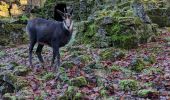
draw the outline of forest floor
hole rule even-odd
[[[61,56],[62,64],[59,70],[61,74],[57,80],[55,80],[55,73],[52,67],[50,67],[50,63],[52,56],[52,52],[51,48],[47,47],[43,48],[43,54],[44,60],[46,64],[45,68],[42,68],[35,53],[33,55],[33,60],[34,68],[32,69],[29,68],[28,59],[28,45],[22,45],[17,47],[11,48],[6,48],[0,51],[0,90],[1,96],[4,95],[3,98],[16,98],[35,99],[39,100],[43,99],[48,100],[52,100],[55,98],[65,99],[70,98],[77,100],[78,99],[107,99],[134,100],[145,99],[147,98],[155,100],[170,100],[170,32],[166,32],[155,38],[157,41],[141,45],[138,48],[127,51],[128,50],[123,50],[111,48],[103,49],[92,49],[87,46],[71,46],[65,47],[61,49]],[[7,89],[11,86],[15,91]]]

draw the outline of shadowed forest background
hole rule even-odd
[[[170,0],[0,0],[0,99],[7,100],[143,100],[147,99],[154,100],[170,100]],[[52,57],[52,48],[46,46],[43,49],[43,56],[45,63],[45,68],[43,69],[35,53],[36,45],[33,55],[33,61],[34,69],[29,67],[28,55],[29,39],[25,28],[28,20],[37,17],[58,21],[62,21],[62,17],[56,12],[57,8],[63,12],[66,7],[68,12],[73,9],[74,30],[72,38],[68,45],[60,49],[61,59],[61,64],[59,71],[61,74],[57,80],[55,80],[56,74],[50,64]]]

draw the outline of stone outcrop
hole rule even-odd
[[[125,1],[121,0],[123,1],[117,1],[117,4],[115,4],[114,8],[112,4],[108,4],[108,6],[104,8],[106,9],[97,10],[92,14],[90,14],[88,20],[78,23],[78,33],[76,38],[78,41],[78,43],[89,44],[93,47],[101,48],[110,47],[117,47],[122,48],[129,49],[137,47],[139,43],[145,43],[153,39],[150,38],[152,38],[159,33],[157,25],[152,23],[150,19],[144,9],[144,5],[142,3],[138,3],[130,1]],[[108,1],[110,0],[106,1],[104,2],[110,2]]]

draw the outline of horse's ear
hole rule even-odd
[[[62,11],[58,10],[57,11],[63,18],[65,14],[62,12]]]

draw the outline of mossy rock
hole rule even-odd
[[[28,58],[28,54],[26,53],[20,53],[17,55],[23,58]]]
[[[155,83],[149,82],[147,82],[142,85],[145,87],[153,87]]]
[[[142,89],[144,90],[139,90],[138,93],[139,98],[140,97],[147,98],[151,98],[149,96],[153,94],[158,95],[160,93],[154,90],[148,89]]]
[[[64,93],[69,97],[73,97],[76,92],[76,90],[77,88],[73,86],[70,86],[66,89],[68,90]]]
[[[4,94],[2,98],[4,99],[2,100],[17,100],[16,96],[11,95],[10,93],[5,93],[7,94]]]
[[[66,72],[66,69],[62,67],[60,67],[59,70],[60,75],[59,78],[64,82],[69,82],[70,79],[69,78]]]
[[[15,67],[20,65],[18,64],[20,63],[18,63],[14,61],[13,61],[9,63],[13,66]]]
[[[167,10],[169,9],[165,8],[154,8],[156,9],[147,10],[147,13],[150,18],[152,21],[152,22],[157,24],[161,27],[170,26],[170,21],[167,19],[170,18],[166,15],[168,14]]]
[[[133,34],[129,33],[128,35],[119,35],[121,34],[116,35],[118,34],[114,35],[111,36],[113,45],[116,47],[126,49],[132,49],[138,47],[138,41],[139,41],[137,36]]]
[[[28,39],[27,40],[27,35],[24,30],[25,26],[24,24],[7,23],[6,23],[0,26],[1,29],[2,27],[1,34],[0,38],[3,38],[0,40],[0,44],[1,42],[3,46],[9,45],[10,46],[14,46],[12,45],[27,43]]]
[[[6,54],[4,51],[0,51],[0,58],[4,57]]]
[[[119,59],[119,60],[123,58],[125,56],[125,52],[121,50],[116,49],[118,50],[116,50],[111,48],[107,49],[103,49],[100,53],[99,56],[100,54],[101,60],[109,60],[114,61]]]
[[[141,72],[145,67],[144,61],[143,60],[139,58],[134,58],[136,59],[133,59],[130,65],[130,69],[136,72]]]
[[[170,37],[166,37],[163,39],[167,42],[170,42]]]
[[[73,86],[81,87],[87,85],[88,84],[85,77],[81,76],[79,77],[73,78],[70,80],[70,84]]]
[[[81,55],[77,57],[80,59],[81,63],[86,64],[90,62],[91,60],[92,62],[92,58],[88,55]]]
[[[75,65],[74,62],[70,61],[64,61],[61,65],[60,67],[67,68],[71,68]]]
[[[103,97],[107,97],[108,95],[107,91],[105,89],[101,89],[103,90],[100,90],[100,95]]]
[[[133,91],[137,90],[139,86],[138,87],[138,82],[135,80],[130,79],[126,79],[124,80],[120,80],[119,85],[120,89],[126,91]]]
[[[77,92],[79,93],[76,93],[73,99],[74,100],[82,100],[84,96],[82,95],[84,94]]]
[[[69,86],[63,95],[60,95],[58,98],[58,100],[67,100],[72,99],[75,100],[73,99],[76,95],[77,91],[78,88],[74,86]]]
[[[11,84],[2,80],[0,80],[0,92],[3,96],[5,93],[14,93],[15,89],[15,87]]]
[[[140,43],[144,43],[148,42],[148,39],[156,34],[158,30],[155,29],[153,25],[147,24],[149,25],[145,25],[138,17],[122,16],[114,16],[114,12],[109,10],[110,11],[107,11],[97,12],[97,16],[95,20],[90,22],[86,22],[89,23],[84,26],[86,27],[83,32],[82,30],[80,33],[76,38],[77,38],[80,44],[91,44],[92,47],[97,48],[114,47],[126,49],[130,49],[138,47],[139,42]],[[105,21],[105,23],[110,23],[108,24],[103,24],[103,20],[107,18],[109,15],[110,20],[109,22]],[[132,28],[129,28],[130,27]]]
[[[26,26],[27,25],[22,24],[18,24],[9,23],[5,24],[3,25],[5,26],[3,26],[5,30],[4,31],[8,33],[12,31],[22,31],[20,30]]]
[[[69,98],[65,95],[62,95],[58,96],[57,100],[69,100]]]
[[[152,64],[156,62],[156,56],[153,54],[152,54],[148,56],[145,56],[143,60],[146,66],[147,63],[148,64]]]
[[[43,96],[37,96],[36,95],[35,100],[44,100]]]
[[[16,76],[10,72],[9,71],[5,71],[0,74],[0,79],[13,85],[14,85],[15,88],[15,85],[13,84],[17,83],[17,76]]]
[[[26,76],[30,71],[31,70],[27,67],[23,66],[17,66],[16,68],[15,66],[14,73],[15,75],[22,76]]]
[[[24,87],[25,87],[29,86],[29,82],[24,78],[20,76],[17,76],[13,74],[10,72],[3,72],[2,74],[1,72],[0,79],[10,84],[17,90],[19,90],[23,88]]]
[[[1,71],[5,71],[6,69],[6,64],[0,64],[0,69]]]
[[[118,8],[123,9],[125,7],[130,7],[131,3],[130,1],[125,1],[127,2],[120,3],[118,6]]]
[[[114,65],[109,69],[112,71],[121,71],[120,66],[116,66]]]
[[[123,76],[125,77],[123,78],[128,78],[132,76],[134,74],[135,74],[133,71],[126,67],[121,66],[117,66],[113,65],[110,69],[109,67],[109,70],[114,71],[118,71],[122,72]]]
[[[30,88],[32,87],[26,87],[24,88],[17,92],[17,93],[21,95],[17,96],[17,100],[26,100],[33,97],[34,94],[32,89]]]
[[[164,72],[159,68],[155,67],[148,67],[146,68],[141,72],[146,75],[150,75],[154,73],[154,74],[158,73],[156,74],[160,74]]]
[[[18,76],[17,78],[17,82],[13,83],[15,87],[16,90],[21,90],[21,89],[30,85],[29,82],[29,81],[22,77]]]

